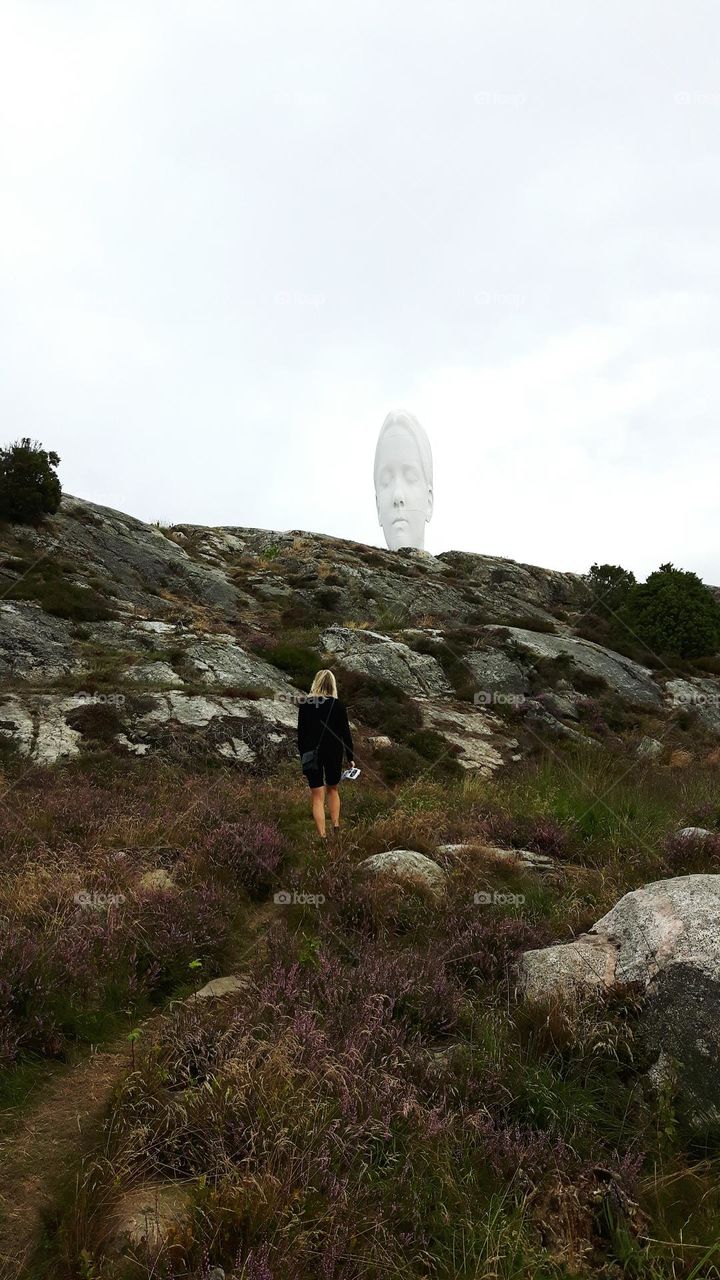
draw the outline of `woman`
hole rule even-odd
[[[352,738],[345,706],[339,701],[336,680],[332,671],[324,669],[315,674],[309,696],[300,703],[298,719],[298,748],[301,757],[318,749],[316,759],[303,762],[303,768],[311,791],[312,813],[319,836],[326,839],[325,795],[334,832],[339,829],[340,801],[338,786],[342,774],[343,752],[347,757],[350,767],[354,767]]]

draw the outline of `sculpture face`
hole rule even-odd
[[[390,415],[383,426],[378,443],[375,464],[376,499],[379,519],[389,548],[395,550],[405,547],[424,549],[425,524],[431,519],[433,498],[432,490],[431,459],[429,445],[422,429],[414,418],[404,415]]]

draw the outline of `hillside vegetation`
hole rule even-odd
[[[390,553],[312,534],[235,529],[157,528],[69,497],[40,527],[4,526],[1,549],[0,647],[2,766],[0,921],[0,1276],[60,1280],[231,1280],[448,1280],[609,1277],[674,1280],[720,1276],[720,1128],[713,1107],[699,1110],[648,1054],[643,985],[616,981],[572,1003],[524,999],[518,966],[525,953],[579,938],[629,891],[679,876],[720,874],[720,716],[714,654],[653,653],[637,635],[610,644],[610,619],[585,579],[481,556]],[[295,700],[321,662],[334,666],[351,713],[363,778],[343,790],[343,833],[327,847],[315,839],[294,746]],[[412,874],[372,874],[376,854],[413,850]]]

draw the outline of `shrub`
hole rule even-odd
[[[416,703],[396,686],[370,676],[346,670],[338,670],[339,695],[351,708],[353,713],[366,725],[380,731],[397,740],[406,740],[408,736],[421,727],[421,715]]]
[[[633,572],[616,565],[594,563],[585,577],[585,580],[593,598],[591,609],[592,613],[602,618],[608,619],[618,614],[625,605],[631,590],[637,583]]]
[[[377,751],[374,757],[384,781],[390,786],[416,776],[427,767],[427,762],[420,757],[416,751],[407,746],[397,745]]]
[[[318,653],[313,649],[302,645],[285,642],[280,642],[271,647],[263,646],[262,651],[262,656],[273,665],[288,673],[295,681],[311,681],[322,665]]]
[[[251,895],[260,895],[269,888],[284,856],[285,844],[283,837],[276,827],[250,817],[245,817],[235,822],[225,822],[209,834],[205,841],[203,850],[211,866],[227,873]]]
[[[59,508],[62,492],[61,485],[55,470],[61,461],[57,453],[44,450],[39,443],[25,438],[0,450],[0,519],[18,523],[35,524],[48,514],[54,514]]]
[[[122,719],[115,706],[106,703],[98,702],[76,708],[67,715],[67,722],[71,728],[75,729],[92,742],[108,744],[114,741],[116,737],[123,729]]]
[[[720,647],[720,606],[712,594],[695,573],[677,569],[671,564],[664,564],[643,583],[634,587],[630,592],[623,613],[623,620],[627,626],[645,645],[659,654],[676,654],[683,658],[693,658],[716,653]]]
[[[46,612],[56,616],[80,622],[105,621],[115,616],[104,599],[92,588],[79,586],[66,578],[66,568],[51,560],[41,560],[34,564],[21,560],[12,565],[21,571],[22,577],[5,592],[6,598],[12,600],[36,600]]]

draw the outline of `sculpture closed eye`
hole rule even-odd
[[[382,426],[376,448],[374,473],[378,515],[389,549],[394,550],[406,547],[424,549],[425,524],[431,519],[433,507],[432,455],[428,438],[420,424],[412,415],[402,411],[389,413]]]

